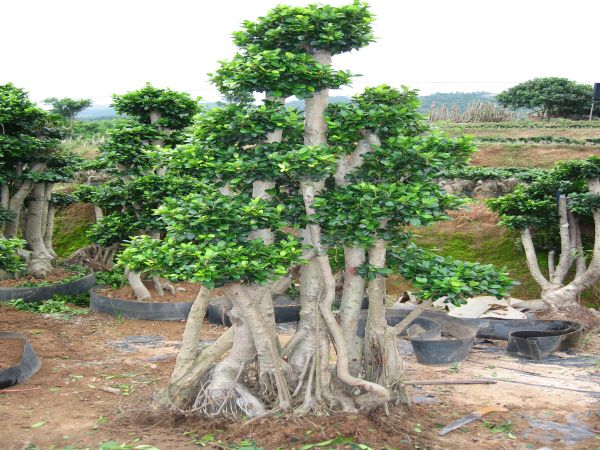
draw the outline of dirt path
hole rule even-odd
[[[416,363],[407,341],[399,344],[406,357],[407,378],[428,380],[486,378],[499,381],[491,385],[409,387],[415,403],[409,410],[393,409],[389,417],[380,412],[369,417],[345,416],[294,418],[275,416],[245,425],[193,418],[176,420],[166,416],[149,414],[151,392],[163,385],[171,370],[183,327],[183,323],[118,320],[93,313],[65,321],[0,307],[0,330],[20,331],[28,335],[34,348],[43,361],[43,368],[27,383],[0,394],[0,418],[3,424],[0,434],[0,449],[98,448],[99,444],[112,440],[120,443],[152,445],[162,450],[194,448],[234,448],[230,444],[244,439],[255,440],[264,449],[292,449],[334,438],[348,437],[374,448],[438,448],[521,449],[547,446],[553,448],[596,448],[600,443],[593,434],[600,431],[600,366],[596,357],[562,355],[552,364],[527,363],[505,356],[502,343],[480,345],[473,350],[467,361],[458,366],[430,367]],[[483,406],[504,406],[510,411],[489,415],[487,424],[475,422],[443,437],[437,435],[438,428]],[[214,339],[223,331],[223,327],[207,326],[202,337],[206,340]],[[600,339],[596,335],[588,344],[585,354],[598,353]],[[282,330],[283,341],[291,330]],[[212,439],[220,445],[208,443]]]

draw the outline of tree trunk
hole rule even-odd
[[[240,382],[242,374],[246,367],[254,361],[256,353],[249,325],[244,316],[239,305],[235,301],[233,307],[229,314],[232,323],[233,335],[233,343],[229,355],[215,366],[206,384],[202,386],[195,400],[193,407],[200,415],[211,417],[222,416],[238,419],[242,417],[250,418],[264,415],[267,411],[265,404],[259,399],[244,385]]]
[[[137,300],[141,301],[152,298],[150,293],[144,284],[141,278],[141,273],[128,270],[126,270],[126,274],[128,281],[130,285],[133,290]]]
[[[193,402],[204,377],[222,355],[231,348],[232,343],[233,329],[228,329],[213,345],[199,353],[198,348],[202,325],[210,297],[210,292],[205,287],[201,287],[191,309],[187,319],[182,341],[182,345],[177,357],[175,365],[168,385],[161,400],[166,401],[170,406],[180,410],[186,410]]]
[[[53,232],[55,216],[56,209],[53,204],[48,205],[48,210],[46,218],[46,227],[44,235],[44,243],[49,253],[56,259],[57,255],[53,248],[52,240],[53,238]]]
[[[28,205],[27,217],[24,232],[24,237],[32,253],[28,266],[28,270],[35,278],[44,278],[48,273],[52,271],[52,265],[54,258],[50,253],[44,244],[43,231],[45,232],[45,223],[43,223],[44,210],[47,210],[47,201],[45,198],[45,183],[35,183],[33,190],[31,191],[30,198]]]
[[[25,200],[32,190],[34,186],[34,183],[30,181],[23,181],[13,196],[8,202],[8,208],[15,214],[15,218],[10,222],[6,226],[4,233],[7,238],[12,238],[16,237],[18,231],[20,220],[20,216]],[[31,167],[30,171],[36,173],[44,171],[47,167],[47,163],[34,163]],[[16,171],[18,176],[22,175],[22,167],[17,167]]]
[[[402,383],[404,373],[403,362],[398,350],[396,336],[392,328],[387,325],[385,310],[386,294],[386,278],[377,274],[374,279],[369,281],[368,290],[369,305],[365,333],[363,360],[363,368],[365,379],[384,386],[398,394],[397,401],[407,401],[407,396]],[[378,239],[369,251],[369,263],[376,268],[384,268],[386,264],[386,244],[384,240]]]
[[[360,247],[344,247],[344,257],[345,263],[343,289],[340,308],[340,313],[341,325],[348,350],[349,366],[350,373],[354,376],[358,376],[361,368],[362,340],[357,335],[358,323],[360,318],[362,302],[365,295],[365,279],[357,273],[357,269],[365,263],[365,250]]]

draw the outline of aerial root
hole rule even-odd
[[[234,420],[238,420],[245,417],[250,418],[258,417],[267,413],[264,403],[259,399],[245,386],[238,382],[245,368],[241,367],[236,377],[227,388],[210,389],[213,373],[209,374],[203,384],[201,385],[193,406],[189,413],[204,417],[226,417]]]

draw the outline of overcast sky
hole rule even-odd
[[[235,51],[230,35],[244,19],[254,19],[279,3],[302,5],[310,2],[291,0],[3,0],[0,9],[0,40],[3,44],[0,59],[0,84],[11,82],[26,89],[36,101],[49,97],[93,98],[95,104],[109,104],[111,95],[139,88],[148,80],[156,86],[186,91],[210,101],[218,100],[218,94],[208,81],[207,73],[216,69],[218,60],[231,58]],[[396,86],[406,84],[424,93],[480,90],[496,92],[533,77],[560,76],[587,83],[600,82],[600,61],[598,57],[598,18],[600,14],[599,0],[372,0],[370,4],[375,15],[374,30],[378,41],[363,49],[334,57],[334,66],[364,75],[353,82],[353,87],[336,93],[347,94],[362,90],[365,86],[386,83]],[[329,0],[334,5],[348,4],[349,0]]]

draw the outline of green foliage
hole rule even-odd
[[[33,176],[31,169],[34,162],[53,162],[54,153],[58,147],[61,130],[57,125],[56,117],[45,112],[29,100],[25,91],[10,84],[0,85],[0,122],[1,126],[0,141],[0,179],[8,180],[12,183],[19,183],[24,177]],[[17,165],[23,167],[23,171],[16,172]]]
[[[138,174],[146,172],[151,168],[153,163],[147,153],[155,148],[150,142],[163,138],[163,134],[153,126],[138,122],[137,120],[130,119],[117,122],[113,128],[107,132],[107,139],[105,143],[100,146],[100,158],[95,162],[96,166],[104,168],[110,172],[121,172],[125,171],[128,174]]]
[[[11,210],[0,206],[0,227],[1,227],[11,222],[16,218],[16,214]]]
[[[597,196],[588,192],[587,183],[588,179],[600,177],[600,157],[592,156],[585,160],[576,160],[560,162],[553,169],[538,177],[528,184],[518,186],[510,193],[487,202],[491,209],[497,212],[501,218],[501,224],[514,229],[523,229],[528,227],[543,228],[548,228],[558,225],[557,196],[561,194],[566,195],[569,209],[574,213],[584,217],[590,217],[593,211],[600,205],[600,201]]]
[[[165,89],[155,88],[148,82],[142,89],[122,95],[113,95],[113,106],[118,113],[135,117],[143,124],[151,124],[150,114],[153,112],[160,112],[161,116],[160,120],[155,125],[177,130],[184,128],[190,124],[193,116],[198,112],[198,101],[191,98],[188,94]]]
[[[95,273],[96,277],[96,284],[101,286],[106,285],[116,289],[118,289],[128,282],[122,271],[113,270],[111,271],[100,271]]]
[[[463,304],[465,299],[478,295],[493,295],[500,298],[506,295],[509,289],[516,284],[504,271],[499,271],[492,265],[467,262],[448,257],[439,256],[429,251],[413,245],[402,248],[400,247],[390,252],[390,262],[393,268],[406,279],[410,280],[419,290],[419,297],[426,299],[437,299],[446,296],[451,303],[458,305]]]
[[[359,140],[363,138],[365,131],[373,133],[383,140],[393,136],[416,136],[428,129],[427,125],[422,116],[417,112],[419,105],[417,92],[404,87],[400,91],[386,85],[382,85],[372,88],[366,88],[363,94],[354,96],[350,103],[335,103],[328,106],[326,118],[328,125],[329,139],[332,143],[346,146],[346,152],[351,153]]]
[[[275,242],[267,246],[262,240],[249,237],[251,232],[270,227],[276,231],[282,229],[286,224],[281,218],[285,208],[259,199],[252,199],[244,195],[228,196],[207,189],[202,195],[193,194],[177,199],[168,199],[157,211],[166,225],[167,235],[163,241],[154,240],[147,236],[140,236],[133,239],[120,256],[118,264],[133,270],[153,274],[160,273],[173,280],[189,280],[201,283],[208,287],[219,286],[232,281],[242,281],[263,284],[287,273],[290,266],[299,263],[302,250],[300,243],[292,236],[277,232]]]
[[[88,310],[72,308],[66,304],[70,303],[79,306],[89,306],[89,295],[83,294],[78,296],[60,295],[54,295],[51,299],[41,302],[26,302],[22,299],[18,299],[10,301],[9,304],[18,310],[44,314],[56,314],[64,316],[71,316],[79,314],[86,314]]]
[[[60,116],[69,121],[73,121],[76,115],[92,105],[91,99],[78,99],[64,98],[60,99],[56,98],[49,98],[44,100],[44,103],[51,106],[51,112]]]
[[[312,96],[316,91],[326,88],[335,89],[350,82],[351,74],[345,71],[335,71],[331,67],[316,63],[313,57],[306,53],[294,53],[280,49],[262,50],[256,46],[252,45],[244,49],[244,53],[239,53],[230,61],[221,63],[220,68],[211,77],[212,81],[226,98],[235,99],[244,98],[244,94],[254,92],[264,92],[273,97],[288,97],[293,95],[301,99]]]
[[[17,274],[25,269],[25,262],[17,255],[17,251],[23,249],[27,241],[20,239],[10,239],[0,238],[0,269],[10,274]]]
[[[437,185],[416,183],[381,183],[377,184],[360,182],[331,191],[316,199],[314,205],[317,213],[310,218],[320,224],[325,234],[326,241],[332,244],[348,246],[358,245],[368,248],[374,245],[376,239],[383,239],[389,242],[398,242],[402,243],[406,241],[403,230],[406,226],[426,226],[436,221],[447,219],[446,210],[455,208],[462,203],[458,198],[443,193]]]
[[[337,156],[340,152],[340,148],[323,145],[315,146],[302,146],[291,149],[285,152],[275,152],[268,155],[268,158],[275,163],[282,173],[293,180],[317,180],[330,175],[335,171],[337,160]]]
[[[77,120],[73,122],[73,126],[71,133],[72,138],[87,141],[91,141],[98,140],[105,136],[109,130],[113,128],[119,121],[119,119],[105,119],[101,120]]]
[[[280,49],[284,51],[298,51],[323,50],[336,54],[345,52],[363,47],[373,41],[371,25],[373,18],[365,3],[357,1],[349,5],[340,7],[313,4],[305,7],[293,7],[280,5],[271,10],[266,16],[258,18],[255,22],[243,21],[243,30],[233,33],[235,44],[242,47],[257,45],[264,49]]]
[[[547,135],[549,136],[538,136],[520,137],[512,138],[514,137],[494,136],[480,136],[476,139],[481,142],[519,143],[551,144],[583,145],[600,145],[600,138],[594,138],[576,139],[567,137]]]
[[[134,235],[163,230],[162,223],[153,216],[153,211],[166,196],[175,196],[197,191],[199,181],[190,176],[182,176],[179,169],[164,174],[164,165],[168,163],[169,152],[185,139],[183,129],[191,124],[193,116],[198,112],[198,103],[187,94],[165,89],[157,89],[148,84],[144,88],[119,96],[114,96],[114,106],[118,113],[130,115],[128,119],[118,121],[107,133],[107,140],[100,148],[100,157],[88,164],[88,168],[102,170],[113,178],[98,187],[80,186],[75,194],[81,201],[95,204],[104,211],[104,217],[92,226],[87,236],[94,242],[104,246],[120,243]]]
[[[515,109],[522,108],[531,109],[543,117],[566,117],[588,113],[591,107],[592,89],[591,85],[579,84],[565,78],[549,77],[547,78],[537,78],[521,83],[502,92],[496,98],[502,106]]]
[[[364,155],[362,166],[347,177],[351,180],[370,180],[374,182],[414,182],[427,180],[437,177],[440,171],[466,165],[468,158],[475,149],[471,139],[466,137],[456,138],[449,138],[441,134],[432,134],[416,137],[407,137],[403,136],[391,137],[382,143],[380,147]]]

